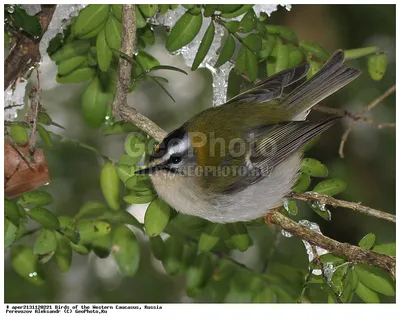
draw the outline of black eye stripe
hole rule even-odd
[[[168,162],[172,164],[176,164],[180,163],[182,159],[181,155],[174,153],[176,154],[172,154],[168,160]]]

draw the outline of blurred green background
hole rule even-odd
[[[45,265],[47,280],[44,286],[36,287],[18,276],[11,267],[8,248],[5,252],[5,302],[78,302],[82,303],[97,302],[191,302],[191,298],[186,297],[183,277],[166,275],[160,263],[151,257],[145,237],[137,233],[142,246],[142,253],[139,271],[134,278],[121,278],[112,258],[100,259],[94,255],[82,256],[74,253],[71,270],[66,274],[60,274],[53,260]],[[292,28],[299,38],[319,43],[331,52],[339,48],[348,49],[374,45],[389,53],[389,66],[386,74],[381,82],[375,82],[368,76],[366,59],[351,61],[352,65],[361,69],[364,73],[355,81],[325,101],[323,105],[357,112],[385,91],[395,83],[395,5],[293,5],[290,12],[281,7],[269,19],[269,24],[281,24]],[[330,170],[330,177],[341,178],[349,185],[340,198],[352,201],[395,214],[395,129],[379,129],[359,122],[350,135],[345,148],[345,159],[339,159],[338,150],[341,137],[350,121],[343,120],[341,124],[332,128],[325,133],[316,147],[307,154],[324,162]],[[157,87],[151,83],[143,83],[130,98],[130,103],[166,130],[171,130],[201,110],[212,105],[212,78],[208,70],[202,69],[192,73],[184,64],[181,56],[169,56],[163,45],[165,32],[159,29],[156,45],[149,50],[161,63],[174,65],[188,70],[189,76],[173,73],[163,73],[170,81],[168,88],[176,100],[175,104]],[[52,208],[57,215],[74,215],[85,201],[103,201],[99,185],[99,174],[102,163],[92,152],[64,143],[45,150],[53,182],[44,189],[53,194],[55,201]],[[54,120],[64,126],[66,130],[56,132],[94,146],[103,153],[116,160],[123,151],[124,135],[102,137],[98,130],[90,129],[84,124],[80,114],[80,96],[83,85],[59,85],[54,82],[56,68],[47,57],[42,65],[42,96],[44,105]],[[300,203],[300,213],[295,219],[308,219],[319,224],[323,233],[340,241],[355,244],[368,232],[376,233],[378,243],[395,242],[395,225],[348,210],[332,208],[332,220],[328,223]],[[275,238],[275,227],[250,228],[254,245],[245,253],[233,252],[231,256],[252,268],[261,270]],[[292,265],[306,273],[308,260],[303,244],[299,239],[280,237],[273,257],[274,261]],[[395,122],[395,95],[392,95],[368,114],[377,122]],[[145,205],[136,205],[131,211],[139,217],[143,216]],[[310,118],[327,117],[319,112],[312,112]],[[32,244],[35,237],[26,237],[23,243]],[[394,297],[390,298],[381,296],[381,301],[394,301]]]

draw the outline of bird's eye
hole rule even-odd
[[[171,163],[176,164],[180,163],[182,159],[179,155],[175,154],[174,154],[172,155],[171,155],[170,159]]]

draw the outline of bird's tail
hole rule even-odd
[[[285,109],[288,112],[294,117],[310,109],[319,102],[343,87],[358,77],[361,72],[358,70],[343,65],[344,61],[344,52],[341,50],[337,50],[331,57],[312,78],[296,87],[295,89],[285,96],[282,102]]]

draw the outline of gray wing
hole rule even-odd
[[[259,168],[263,174],[268,174],[278,165],[297,151],[312,139],[326,130],[342,117],[334,117],[325,120],[316,122],[302,121],[293,121],[280,123],[273,125],[269,125],[250,130],[249,135],[253,142],[252,143],[248,160],[250,165]]]
[[[252,88],[239,94],[227,102],[226,105],[235,102],[243,102],[264,103],[272,100],[281,96],[282,92],[284,88],[289,86],[301,79],[308,73],[309,69],[309,63],[304,63],[289,70],[284,70],[266,79],[259,82]]]
[[[270,175],[273,170],[281,163],[299,150],[312,139],[326,130],[342,117],[333,117],[325,120],[316,122],[302,121],[292,121],[258,127],[248,130],[248,136],[250,143],[250,151],[248,155],[243,169],[249,174],[245,177],[243,177],[230,186],[225,192],[237,192],[242,190],[248,186],[257,182]]]

